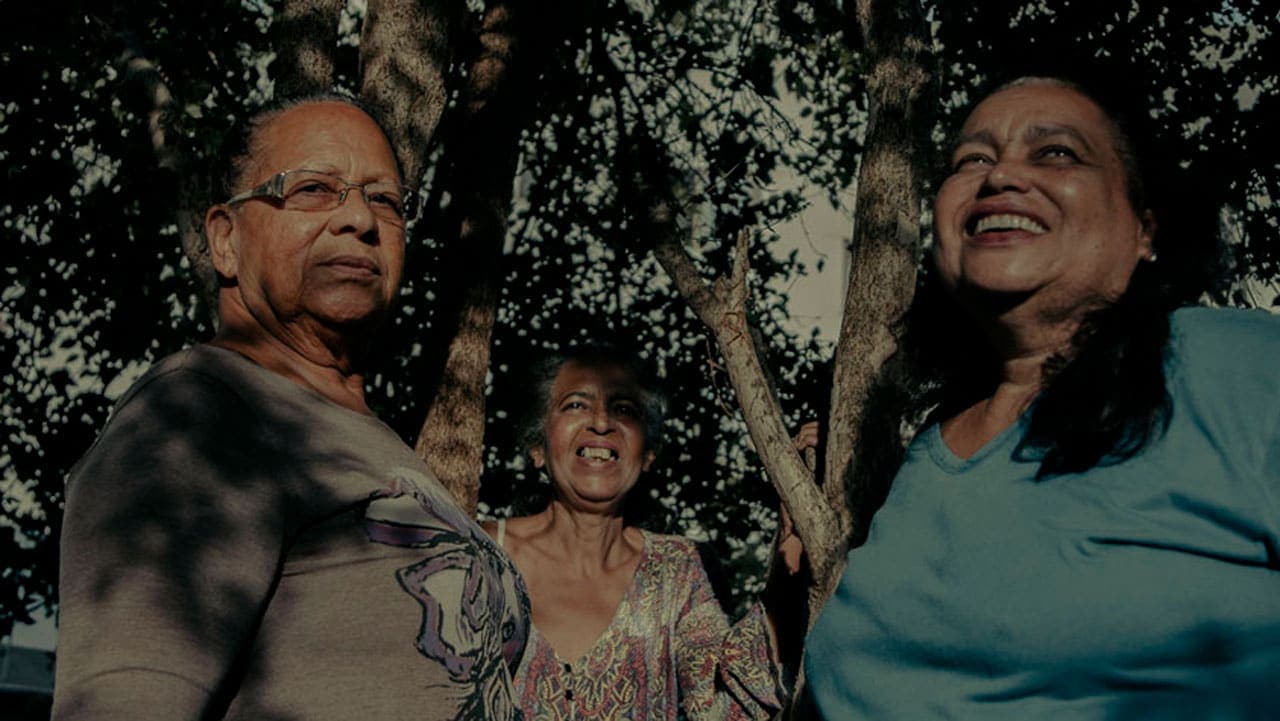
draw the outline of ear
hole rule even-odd
[[[542,469],[546,464],[545,449],[540,445],[532,447],[528,452],[535,468]]]
[[[642,471],[647,472],[650,468],[656,458],[656,454],[651,451],[646,451],[642,465]]]
[[[1153,260],[1155,255],[1154,238],[1158,229],[1158,223],[1152,210],[1148,209],[1141,212],[1139,217],[1140,225],[1137,241],[1138,259]]]
[[[229,207],[222,203],[208,208],[204,220],[204,233],[209,247],[213,265],[220,276],[231,279],[238,278],[238,239],[233,216]]]

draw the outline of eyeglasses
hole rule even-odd
[[[358,189],[364,201],[378,218],[401,228],[406,225],[406,198],[411,194],[408,188],[392,181],[373,181],[362,184],[351,183],[331,173],[304,169],[296,169],[277,173],[260,185],[226,200],[225,204],[232,205],[256,198],[269,198],[278,201],[282,208],[287,210],[320,211],[335,209],[344,203],[351,189]]]

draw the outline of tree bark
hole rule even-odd
[[[293,97],[326,91],[333,85],[335,72],[334,54],[338,41],[339,18],[344,4],[344,0],[285,0],[273,21],[273,32],[276,48],[276,57],[271,66],[275,85],[275,97]]]
[[[454,317],[454,332],[445,354],[436,389],[415,448],[467,512],[475,513],[483,467],[485,396],[505,239],[521,131],[528,120],[543,47],[563,30],[563,24],[538,22],[539,8],[524,2],[489,3],[471,37],[474,41],[456,114],[447,121],[453,132],[446,147],[446,181],[451,199],[447,223],[457,229],[457,239],[449,244],[443,262],[448,271],[441,274],[440,296],[445,299],[444,318]]]
[[[406,183],[417,186],[424,169],[434,134],[448,101],[447,72],[453,57],[452,48],[455,41],[458,4],[442,0],[415,2],[404,0],[369,0],[360,46],[361,68],[360,96],[378,111],[400,160]]]
[[[913,296],[920,247],[919,216],[923,170],[922,154],[927,145],[928,124],[921,110],[931,106],[932,98],[925,96],[929,74],[924,66],[928,58],[924,20],[906,6],[881,0],[860,0],[855,7],[863,48],[871,70],[867,79],[868,125],[859,175],[851,266],[835,357],[824,478],[836,480],[825,485],[829,502],[837,508],[848,508],[850,539],[857,544],[865,534],[869,515],[866,488],[858,487],[852,473],[868,398],[886,362],[897,352],[903,319]]]

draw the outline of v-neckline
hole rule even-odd
[[[1029,421],[1030,406],[1008,426],[988,440],[967,457],[962,457],[954,451],[944,437],[942,431],[942,423],[935,423],[924,432],[929,435],[928,442],[929,454],[937,465],[949,473],[962,473],[972,468],[1000,449],[1008,445],[1011,437],[1020,437]]]
[[[642,572],[649,563],[650,556],[651,538],[649,532],[641,528],[636,529],[641,533],[642,545],[640,556],[626,590],[619,601],[609,622],[600,634],[577,659],[567,662],[550,640],[538,630],[530,616],[530,624],[531,634],[541,638],[546,644],[559,667],[580,668],[583,663],[594,655],[604,641],[614,630],[624,609],[630,605],[637,590]]]

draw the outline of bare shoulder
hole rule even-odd
[[[506,519],[506,526],[505,533],[509,537],[525,539],[536,534],[545,527],[546,523],[544,519],[538,516],[524,516],[520,517],[514,517]]]
[[[637,551],[643,550],[646,545],[646,538],[653,538],[658,534],[648,534],[638,527],[632,526],[626,526],[623,531],[623,536],[628,546]]]
[[[508,554],[518,559],[545,527],[545,521],[536,516],[506,518],[501,544]],[[481,524],[485,531],[492,537],[497,539],[497,521]]]

